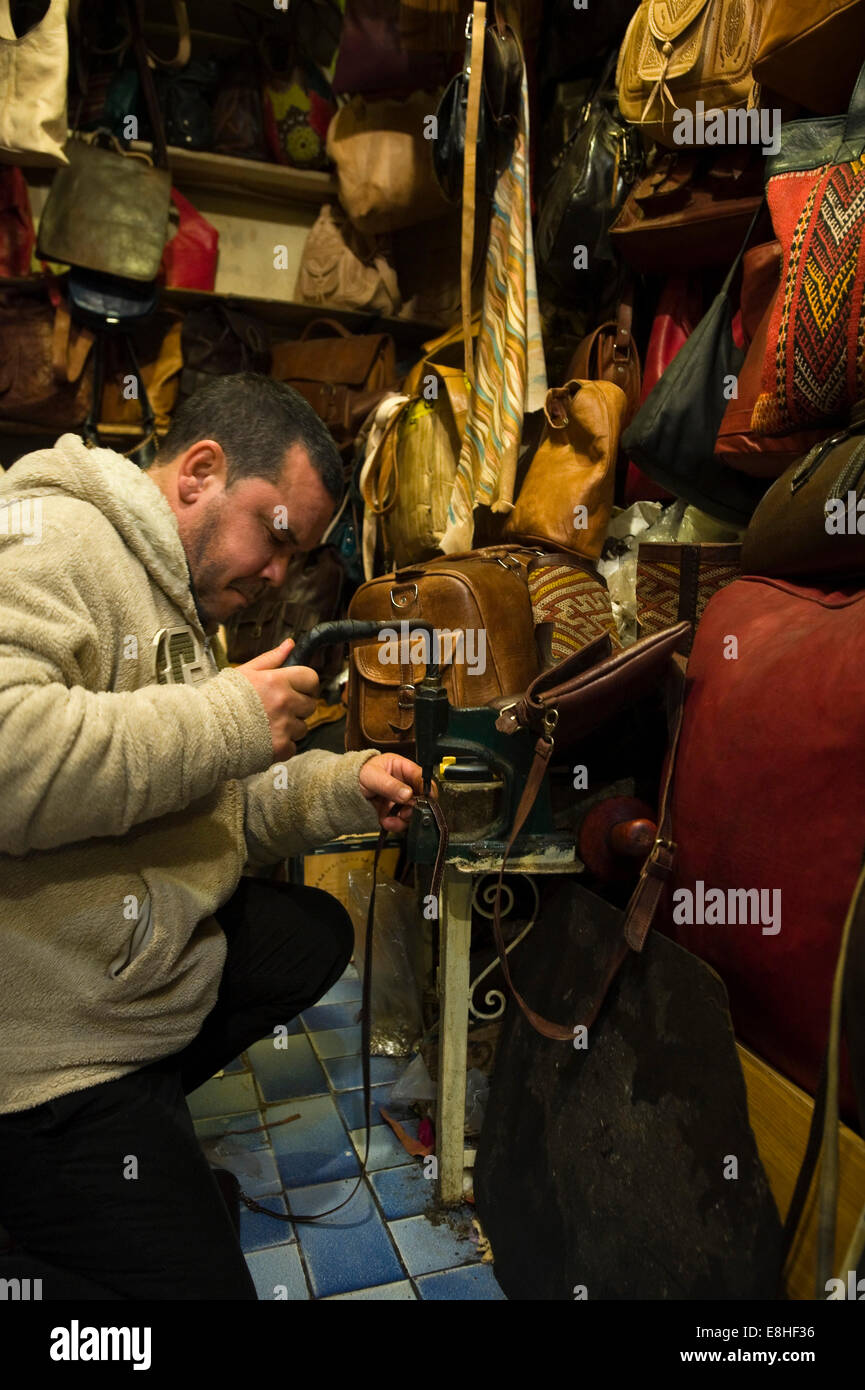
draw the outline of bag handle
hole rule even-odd
[[[312,329],[324,326],[330,329],[334,335],[349,339],[353,336],[349,330],[335,320],[325,317],[321,317],[310,321],[304,329],[298,340],[302,342],[310,338]],[[326,335],[315,335],[317,336],[328,336]]]
[[[589,1028],[594,1025],[611,984],[630,951],[641,951],[674,863],[675,845],[671,838],[672,825],[671,788],[684,712],[686,664],[682,658],[674,656],[671,661],[671,692],[670,747],[659,806],[659,821],[655,842],[643,866],[625,913],[622,934],[590,1011],[576,1024],[569,1026],[549,1021],[528,1006],[513,984],[501,928],[501,894],[507,862],[519,833],[534,805],[549,764],[554,744],[553,730],[558,716],[554,710],[545,716],[546,732],[536,742],[534,760],[515,816],[513,828],[505,850],[497,883],[492,922],[498,958],[507,985],[516,1002],[535,1031],[552,1040],[573,1042],[578,1027]]]
[[[154,163],[157,167],[168,168],[167,147],[163,120],[156,94],[151,68],[148,61],[147,50],[143,39],[142,22],[143,0],[127,0],[135,57],[153,134]]]
[[[465,357],[465,371],[470,383],[474,384],[471,289],[476,209],[476,168],[486,24],[486,0],[474,0],[472,15],[467,22],[466,37],[470,38],[466,124],[463,169],[463,194],[461,248],[461,282],[462,322]]]

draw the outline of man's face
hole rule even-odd
[[[295,443],[286,452],[282,475],[277,486],[260,477],[245,478],[226,491],[226,460],[220,446],[213,441],[200,441],[173,461],[165,470],[174,476],[161,481],[158,469],[151,472],[174,509],[200,607],[212,629],[284,582],[289,562],[299,552],[309,551],[318,543],[336,507],[303,447]]]

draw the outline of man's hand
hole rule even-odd
[[[419,765],[404,757],[390,752],[368,759],[360,769],[359,778],[362,794],[374,805],[381,827],[388,831],[398,832],[404,830],[411,816],[416,795],[423,795],[422,771]],[[395,802],[400,809],[393,815],[388,814]],[[436,795],[433,787],[431,794]]]
[[[304,720],[314,712],[319,691],[319,677],[313,668],[300,666],[279,670],[295,645],[293,639],[287,639],[280,646],[262,654],[236,668],[249,680],[256,690],[264,706],[270,726],[274,761],[285,760],[296,754],[296,744],[307,732]]]

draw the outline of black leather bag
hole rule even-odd
[[[555,299],[571,308],[597,309],[615,297],[620,277],[620,261],[608,233],[644,163],[641,146],[632,129],[619,115],[614,92],[609,90],[616,53],[611,54],[601,79],[582,109],[580,123],[555,162],[555,170],[541,198],[535,249],[539,270],[555,287]],[[574,266],[574,245],[586,245],[589,265],[583,272]]]
[[[251,316],[222,304],[212,306],[185,314],[182,331],[183,367],[180,384],[181,396],[188,396],[218,376],[250,371],[268,374],[271,366],[271,349],[266,325]]]
[[[732,331],[733,307],[730,291],[745,251],[763,209],[762,203],[754,216],[746,238],[710,308],[668,366],[622,437],[622,449],[653,481],[715,517],[738,526],[747,524],[770,480],[748,476],[722,465],[713,453],[726,406],[725,379],[738,377],[746,352],[735,344]]]
[[[508,165],[518,128],[522,57],[514,32],[497,17],[496,22],[487,25],[484,44],[483,83],[480,105],[477,147],[477,197],[493,197],[498,174]],[[466,27],[466,45],[463,69],[451,81],[442,96],[436,113],[438,135],[432,146],[434,172],[444,194],[451,202],[458,203],[462,198],[471,44],[471,15]]]

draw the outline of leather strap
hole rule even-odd
[[[76,383],[82,374],[95,339],[94,331],[83,327],[78,327],[75,341],[70,348],[71,328],[71,318],[68,306],[65,300],[60,300],[55,307],[55,312],[52,342],[52,370],[55,381],[59,384]]]
[[[486,0],[475,0],[472,15],[469,82],[468,87],[463,176],[461,255],[461,283],[462,317],[466,377],[474,384],[471,289],[476,207],[476,166],[486,22]]]
[[[127,0],[134,50],[140,79],[147,107],[153,135],[154,164],[158,167],[168,168],[167,149],[164,126],[142,33],[142,20],[143,0]]]
[[[625,913],[622,936],[613,955],[590,1012],[575,1024],[569,1026],[551,1022],[531,1009],[513,985],[501,930],[501,893],[506,866],[514,844],[535,802],[546,773],[554,746],[552,736],[541,736],[536,743],[534,760],[515,816],[513,828],[505,850],[497,883],[493,919],[493,932],[500,963],[508,988],[532,1027],[540,1034],[553,1040],[573,1042],[577,1026],[592,1027],[612,982],[630,950],[641,952],[674,861],[675,846],[671,839],[671,813],[670,798],[677,750],[683,721],[686,667],[681,657],[673,656],[672,671],[670,747],[659,806],[659,826],[655,842],[645,862]]]
[[[365,928],[365,951],[362,993],[361,1034],[361,1053],[365,1124],[365,1147],[360,1173],[351,1191],[345,1199],[336,1206],[313,1216],[300,1216],[276,1212],[261,1205],[241,1191],[240,1199],[249,1210],[270,1216],[280,1221],[310,1223],[341,1210],[354,1198],[366,1174],[369,1155],[371,1119],[370,1035],[371,1031],[371,998],[375,902],[379,859],[389,834],[383,827],[379,833],[373,860],[373,877]],[[439,893],[448,844],[448,830],[442,810],[427,788],[427,796],[417,798],[416,807],[424,805],[431,811],[439,831],[439,843],[431,883],[431,893],[437,897]],[[391,808],[391,814],[396,813],[398,807],[395,803]],[[256,1128],[270,1128],[266,1125]]]
[[[184,68],[189,61],[191,53],[191,38],[190,23],[185,0],[171,0],[178,32],[177,48],[173,57],[168,59],[163,58],[155,53],[148,47],[146,51],[149,62],[155,66],[170,68]]]

